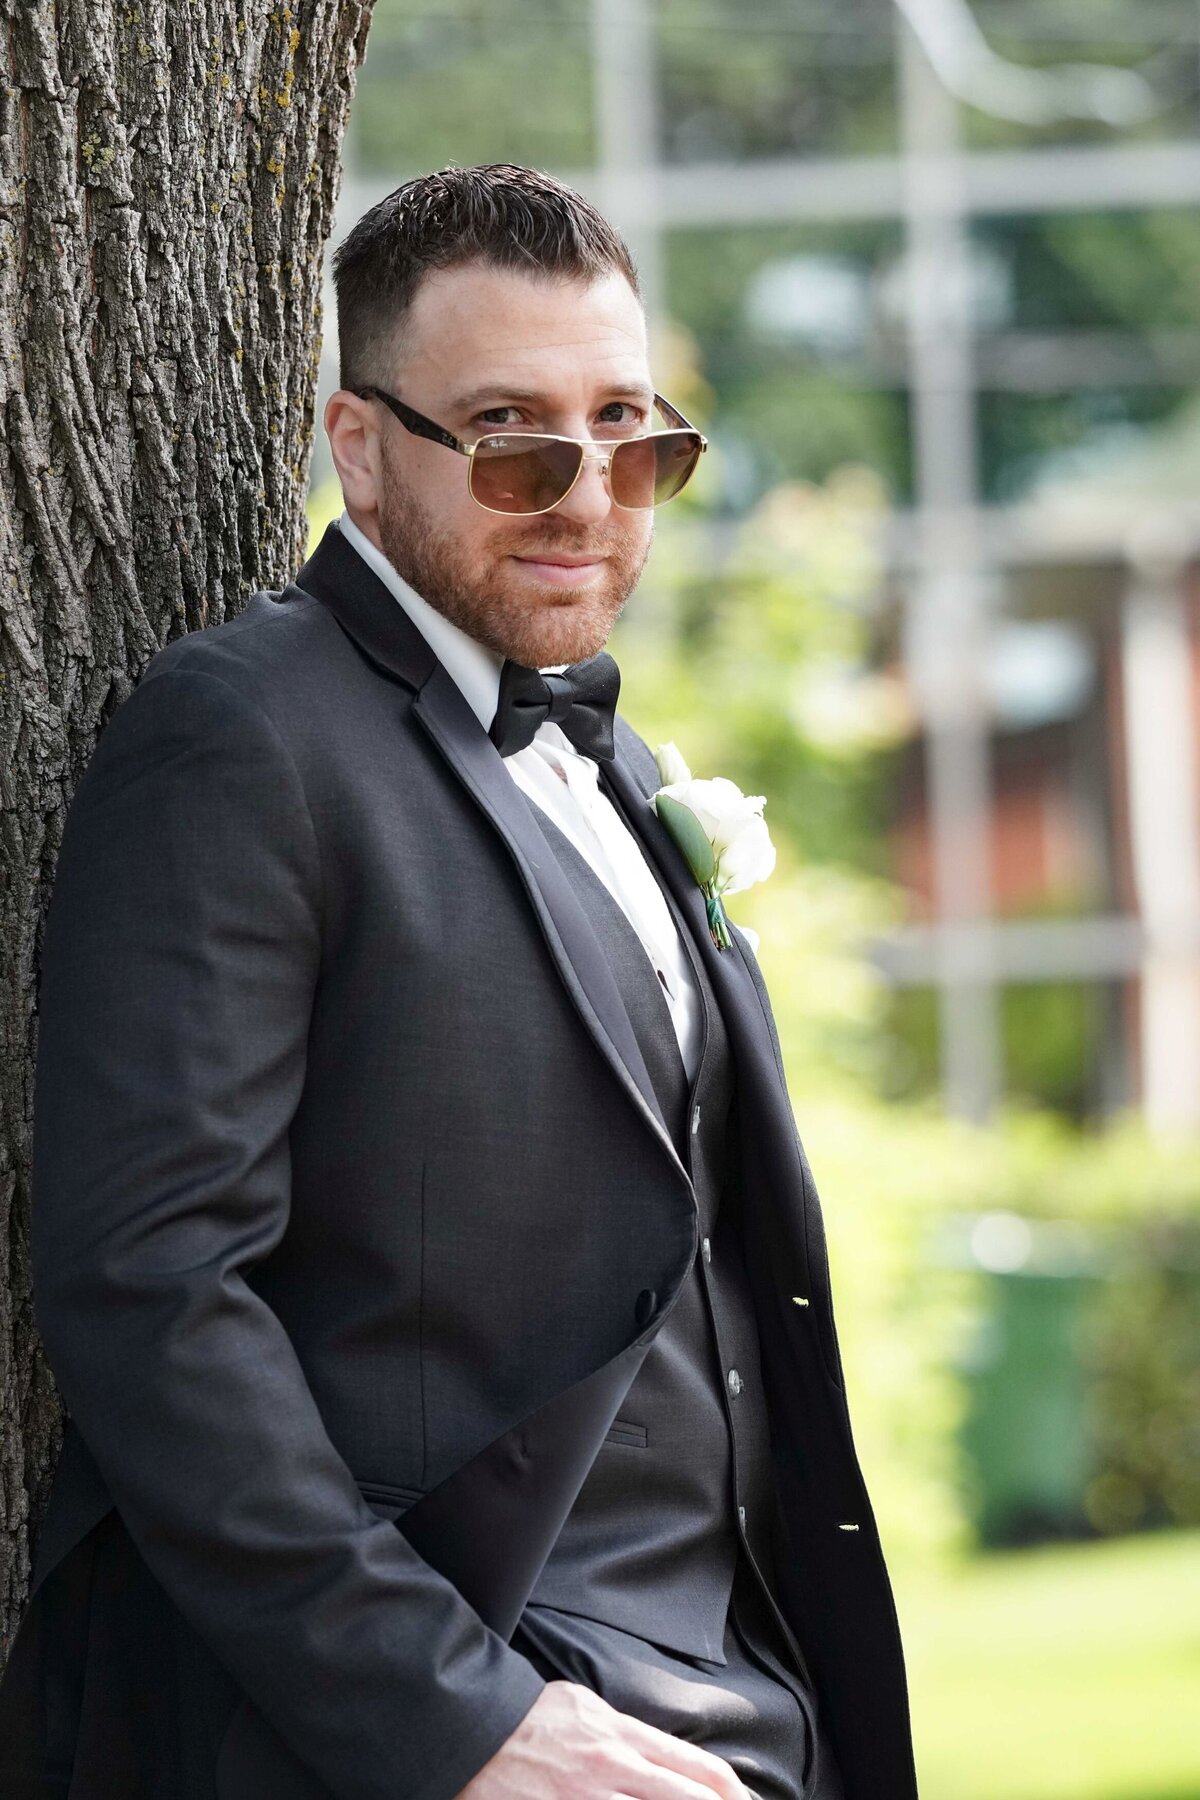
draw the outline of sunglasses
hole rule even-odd
[[[468,488],[472,498],[484,509],[503,514],[536,514],[550,510],[570,494],[587,460],[599,461],[608,477],[613,501],[622,508],[642,511],[661,505],[682,491],[707,446],[707,439],[661,396],[655,393],[653,402],[672,428],[620,440],[596,442],[537,432],[499,432],[486,434],[468,445],[385,390],[370,385],[353,391],[360,397],[381,399],[408,430],[468,457]]]

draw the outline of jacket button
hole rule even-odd
[[[744,1384],[742,1379],[736,1368],[731,1368],[728,1373],[728,1385],[731,1392],[735,1395],[740,1393]]]
[[[638,1296],[635,1307],[635,1318],[639,1327],[644,1326],[653,1313],[657,1299],[656,1290],[647,1289],[641,1291]]]
[[[706,1264],[711,1263],[711,1245],[710,1240],[707,1236],[702,1239],[701,1247],[703,1258]]]

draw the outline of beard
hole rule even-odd
[[[465,547],[454,530],[442,528],[416,498],[388,457],[385,440],[378,525],[382,551],[403,579],[440,614],[498,654],[530,668],[581,662],[601,650],[642,573],[651,546],[610,529],[607,534],[548,512],[501,529],[484,545]],[[508,557],[560,554],[607,558],[598,574],[579,588],[560,587],[541,580]]]

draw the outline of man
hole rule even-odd
[[[346,509],[290,586],[160,650],[104,733],[71,807],[46,931],[35,1113],[33,1260],[38,1325],[72,1418],[34,1566],[34,1593],[0,1695],[0,1757],[19,1794],[97,1800],[701,1800],[907,1800],[915,1794],[900,1644],[883,1560],[850,1438],[817,1200],[792,1120],[769,1000],[745,935],[717,949],[697,883],[654,812],[655,758],[615,706],[619,673],[603,646],[647,559],[654,511],[688,479],[704,441],[652,384],[637,278],[622,241],[584,199],[537,172],[501,164],[416,179],[360,219],[335,258],[342,385],[324,415]]]

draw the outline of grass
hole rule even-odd
[[[936,1583],[896,1576],[897,1599],[906,1647],[922,1800],[1200,1800],[1200,1532],[1176,1532],[988,1555]]]

